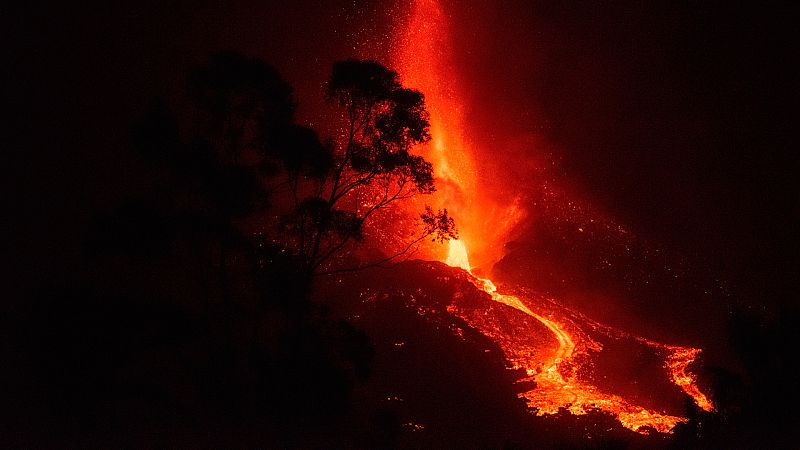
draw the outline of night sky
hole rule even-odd
[[[796,250],[790,243],[797,216],[796,158],[791,137],[795,74],[790,26],[797,12],[787,5],[661,4],[594,3],[583,5],[473,2],[455,9],[454,18],[465,23],[455,39],[478,105],[522,116],[534,110],[536,125],[495,116],[475,126],[489,134],[506,128],[536,127],[553,146],[569,179],[624,222],[644,235],[697,256],[757,290],[787,281],[796,270]],[[61,245],[54,228],[70,229],[90,209],[110,202],[109,197],[128,188],[125,177],[133,163],[123,149],[129,123],[155,96],[180,96],[185,73],[213,52],[231,48],[269,60],[296,86],[302,112],[321,107],[320,93],[331,61],[351,55],[351,48],[383,32],[374,22],[387,16],[375,2],[299,2],[290,6],[256,2],[210,2],[168,5],[140,2],[115,6],[47,5],[6,7],[7,82],[3,84],[11,116],[14,170],[9,170],[14,214],[30,233],[29,245]]]
[[[800,216],[797,143],[796,6],[781,2],[578,2],[446,1],[452,25],[453,64],[459,68],[458,80],[467,97],[469,130],[486,152],[486,166],[519,178],[506,184],[526,183],[521,161],[552,161],[556,178],[579,198],[591,204],[647,242],[668,250],[699,271],[709,284],[730,288],[729,302],[771,323],[796,312],[800,256],[795,240]],[[186,74],[219,51],[232,50],[270,62],[294,87],[299,105],[298,122],[322,130],[327,109],[323,93],[332,62],[368,53],[383,58],[404,6],[374,1],[301,1],[293,2],[208,1],[194,2],[119,2],[114,5],[20,4],[2,7],[4,71],[2,95],[7,112],[5,142],[6,305],[12,316],[38,286],[94,276],[80,271],[86,229],[95,217],[153,184],[149,170],[130,147],[130,126],[159,98],[167,99],[183,121],[191,118],[185,92]],[[775,366],[792,368],[781,353]],[[535,143],[535,151],[518,142]]]

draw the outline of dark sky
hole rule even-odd
[[[792,277],[796,262],[797,249],[789,244],[798,220],[797,156],[793,137],[797,71],[788,63],[796,57],[791,35],[797,12],[777,5],[732,6],[722,2],[708,2],[686,5],[669,2],[645,6],[614,3],[554,11],[540,19],[552,34],[548,71],[540,87],[538,99],[545,116],[552,121],[552,138],[564,152],[566,170],[583,181],[587,189],[622,220],[657,241],[665,241],[685,251],[703,253],[710,263],[741,280],[753,272]],[[559,40],[558,35],[569,35],[571,39]]]
[[[777,297],[794,298],[786,281],[797,278],[797,248],[792,242],[798,222],[798,158],[795,148],[797,85],[796,52],[793,37],[798,8],[779,3],[677,2],[495,2],[475,0],[456,7],[452,20],[460,24],[455,33],[461,67],[465,68],[479,135],[490,136],[485,141],[502,144],[503,137],[534,133],[534,141],[555,154],[564,180],[585,198],[646,239],[685,254],[696,263],[746,286],[749,294],[769,303]],[[502,162],[512,168],[520,152],[513,151]]]
[[[506,2],[464,1],[451,14],[467,86],[475,87],[471,104],[529,119],[510,121],[495,114],[482,114],[476,128],[487,134],[537,127],[561,159],[564,176],[606,210],[645,237],[668,244],[708,263],[760,295],[759,302],[791,299],[798,268],[797,249],[792,241],[798,224],[798,158],[795,151],[796,52],[793,42],[798,12],[787,4],[731,6],[731,2]],[[351,48],[368,34],[383,32],[377,2],[307,1],[296,2],[126,2],[113,6],[27,4],[2,7],[5,75],[3,98],[10,120],[11,138],[7,139],[6,216],[14,218],[8,236],[15,245],[18,275],[32,281],[69,263],[75,237],[95,211],[138,189],[137,160],[125,150],[129,125],[157,95],[179,102],[185,74],[214,52],[228,48],[271,61],[297,87],[304,119],[321,106],[321,85],[333,60],[356,55]]]
[[[3,28],[7,79],[3,84],[3,96],[11,117],[11,142],[6,146],[11,163],[6,182],[12,220],[9,234],[16,252],[15,276],[36,283],[38,279],[63,274],[64,268],[74,264],[81,232],[93,216],[143,188],[141,161],[128,150],[131,124],[148,108],[156,97],[164,97],[179,110],[185,100],[185,82],[188,71],[205,63],[210,55],[228,48],[272,62],[291,81],[306,105],[323,101],[318,94],[334,60],[349,57],[345,26],[356,13],[330,2],[304,2],[290,5],[266,2],[156,2],[147,1],[98,6],[86,4],[29,4],[5,7]]]

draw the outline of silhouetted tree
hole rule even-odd
[[[231,53],[215,56],[208,65],[192,73],[189,87],[196,109],[177,116],[160,100],[133,126],[131,145],[145,164],[132,166],[127,174],[139,188],[94,214],[84,231],[79,263],[67,269],[71,274],[38,288],[20,305],[12,339],[3,340],[14,351],[4,357],[15,370],[0,371],[6,408],[0,417],[9,430],[39,423],[57,443],[64,434],[91,435],[97,430],[120,430],[118,435],[144,433],[151,426],[169,430],[175,427],[213,429],[231,422],[252,423],[254,428],[326,422],[348,408],[351,388],[367,376],[373,351],[365,334],[346,322],[332,317],[307,297],[309,279],[292,255],[262,236],[256,236],[240,224],[275,206],[291,192],[287,185],[277,186],[276,180],[323,177],[332,161],[313,131],[293,124],[294,102],[289,85],[268,64]]]
[[[326,263],[350,242],[361,240],[364,224],[378,211],[389,207],[394,202],[435,191],[432,165],[422,157],[410,153],[412,146],[429,141],[429,118],[421,92],[402,87],[397,74],[374,61],[351,60],[335,63],[328,87],[329,100],[336,103],[343,111],[345,129],[339,141],[329,143],[332,153],[332,163],[329,171],[317,179],[313,194],[300,199],[303,186],[298,186],[296,178],[289,178],[296,208],[283,221],[282,242],[300,257],[303,265],[310,274],[322,274],[368,267],[384,263],[404,254],[427,236],[442,242],[457,237],[455,225],[446,210],[434,211],[428,206],[421,215],[421,232],[401,250],[382,259],[353,267],[326,267]]]
[[[174,114],[164,101],[155,101],[147,114],[133,125],[131,146],[144,163],[130,166],[126,175],[137,187],[93,215],[82,232],[83,242],[68,275],[31,290],[13,321],[3,322],[13,338],[4,339],[9,370],[0,371],[6,408],[2,412],[3,436],[39,424],[20,436],[21,447],[82,446],[76,439],[107,434],[113,446],[135,435],[159,438],[149,430],[213,429],[246,422],[254,430],[282,429],[291,448],[291,439],[315,433],[315,426],[346,414],[353,386],[368,377],[373,350],[367,336],[347,322],[334,317],[308,296],[312,274],[347,268],[328,264],[336,253],[362,238],[364,222],[393,202],[433,190],[432,168],[423,158],[409,154],[412,146],[428,139],[427,119],[421,94],[400,87],[396,74],[375,63],[351,61],[336,66],[330,85],[331,99],[341,106],[353,129],[344,141],[322,142],[312,129],[295,124],[295,102],[290,85],[268,63],[225,52],[191,74],[188,85],[193,109]],[[455,236],[453,221],[444,213],[425,209],[417,238]],[[25,440],[42,435],[46,445],[31,445]],[[252,223],[266,224],[267,230],[254,234]],[[350,208],[355,195],[365,200]]]
[[[213,57],[209,65],[194,71],[190,79],[190,90],[202,114],[195,146],[213,154],[217,169],[208,182],[235,190],[235,196],[252,208],[270,202],[272,216],[281,218],[276,228],[266,231],[272,236],[271,243],[290,255],[307,276],[343,270],[353,270],[384,263],[408,252],[415,244],[428,237],[441,241],[456,237],[455,224],[445,210],[437,211],[427,208],[420,216],[420,231],[402,250],[378,260],[355,266],[341,267],[331,263],[332,258],[353,242],[362,241],[364,226],[377,211],[387,208],[395,202],[435,191],[432,166],[423,157],[411,154],[412,147],[430,140],[428,115],[421,92],[402,87],[397,73],[373,61],[349,60],[335,63],[328,87],[329,100],[341,108],[345,129],[339,139],[330,139],[323,144],[313,130],[293,123],[295,104],[291,88],[275,70],[261,61],[229,52]]]

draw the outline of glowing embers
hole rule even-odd
[[[624,427],[644,433],[651,429],[664,433],[671,431],[677,423],[686,422],[685,418],[654,411],[632,403],[620,396],[601,391],[598,387],[578,379],[577,373],[588,357],[588,350],[599,351],[603,348],[578,328],[576,323],[565,316],[558,322],[549,314],[534,311],[551,311],[545,298],[511,296],[500,294],[491,280],[472,277],[473,284],[488,294],[494,301],[513,308],[513,310],[499,310],[489,304],[483,311],[472,311],[460,307],[457,300],[446,309],[500,345],[514,369],[522,369],[527,376],[517,382],[535,381],[535,388],[519,394],[537,415],[556,414],[563,407],[572,414],[581,415],[597,409],[613,413]],[[705,409],[711,405],[695,385],[693,377],[685,372],[700,350],[669,346],[637,338],[643,344],[671,351],[665,364],[674,382],[695,399],[698,405]],[[466,246],[461,241],[450,241],[448,264],[468,270],[470,266]],[[547,329],[556,340],[542,341],[541,336]],[[613,334],[624,334],[616,329]],[[567,322],[572,327],[572,331],[566,327]]]
[[[492,281],[472,276],[471,282],[495,300],[477,308],[467,307],[456,298],[446,309],[499,345],[513,368],[523,370],[526,376],[522,381],[533,380],[536,388],[520,394],[538,414],[556,414],[562,407],[574,414],[584,414],[595,408],[613,413],[626,428],[643,432],[649,428],[668,433],[677,423],[687,419],[649,410],[622,397],[603,392],[593,383],[579,378],[580,368],[588,369],[589,351],[600,351],[603,347],[589,336],[590,331],[602,334],[624,335],[658,349],[671,380],[705,409],[710,403],[700,392],[687,368],[697,355],[697,350],[667,346],[627,335],[617,330],[592,328],[597,324],[562,307],[552,300],[527,292],[518,296],[500,294]],[[497,214],[489,213],[496,204],[482,192],[475,163],[478,159],[464,114],[469,105],[465,104],[450,44],[448,16],[437,0],[416,0],[410,3],[409,17],[393,41],[392,64],[403,75],[403,83],[424,92],[431,119],[432,142],[420,151],[434,164],[438,191],[432,198],[435,208],[447,207],[455,219],[463,237],[474,242],[473,253],[488,261],[487,252],[504,237],[505,233],[521,215],[513,208],[504,223]],[[571,201],[563,201],[545,181],[541,187],[543,198],[566,221],[578,222],[572,217],[580,212]],[[448,265],[464,269],[471,274],[471,266],[464,241],[451,240],[447,256],[437,252],[436,259],[444,259]],[[492,219],[493,234],[487,237],[487,216]]]

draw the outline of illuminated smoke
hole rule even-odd
[[[470,266],[467,250],[465,244],[460,240],[450,240],[448,246],[449,244],[448,254],[445,263],[451,266],[461,268],[469,272],[472,270]]]
[[[434,257],[472,273],[467,244],[471,253],[482,255],[482,262],[499,258],[498,243],[503,241],[511,227],[521,219],[523,213],[515,202],[509,201],[504,205],[486,195],[482,188],[475,162],[479,157],[477,149],[472,146],[464,116],[465,107],[460,96],[458,70],[451,62],[450,29],[446,14],[437,0],[417,0],[411,5],[408,19],[395,38],[392,65],[401,73],[404,84],[424,92],[431,117],[431,143],[421,150],[422,154],[434,164],[439,190],[433,199],[434,206],[447,208],[456,219],[461,232],[461,240],[450,240],[447,252]],[[520,316],[513,333],[498,327],[497,322],[490,317],[463,314],[455,303],[449,310],[496,342],[516,369],[523,369],[529,378],[518,381],[535,380],[536,388],[520,394],[537,414],[556,414],[561,407],[574,414],[585,414],[596,408],[614,414],[625,427],[634,430],[650,427],[660,432],[669,432],[677,424],[688,419],[644,408],[578,378],[578,370],[590,351],[601,351],[602,347],[577,328],[576,322],[557,315],[563,309],[543,308],[550,299],[500,294],[491,279],[472,276],[473,283],[495,301],[511,307],[545,327],[554,338],[554,348],[545,357],[517,334],[531,323]],[[640,338],[630,337],[665,354],[665,374],[704,409],[713,410],[712,405],[696,386],[694,377],[686,371],[699,353],[698,349],[669,346]],[[598,328],[615,335],[627,335],[623,332],[596,324]],[[530,325],[529,333],[542,333],[541,327]]]

